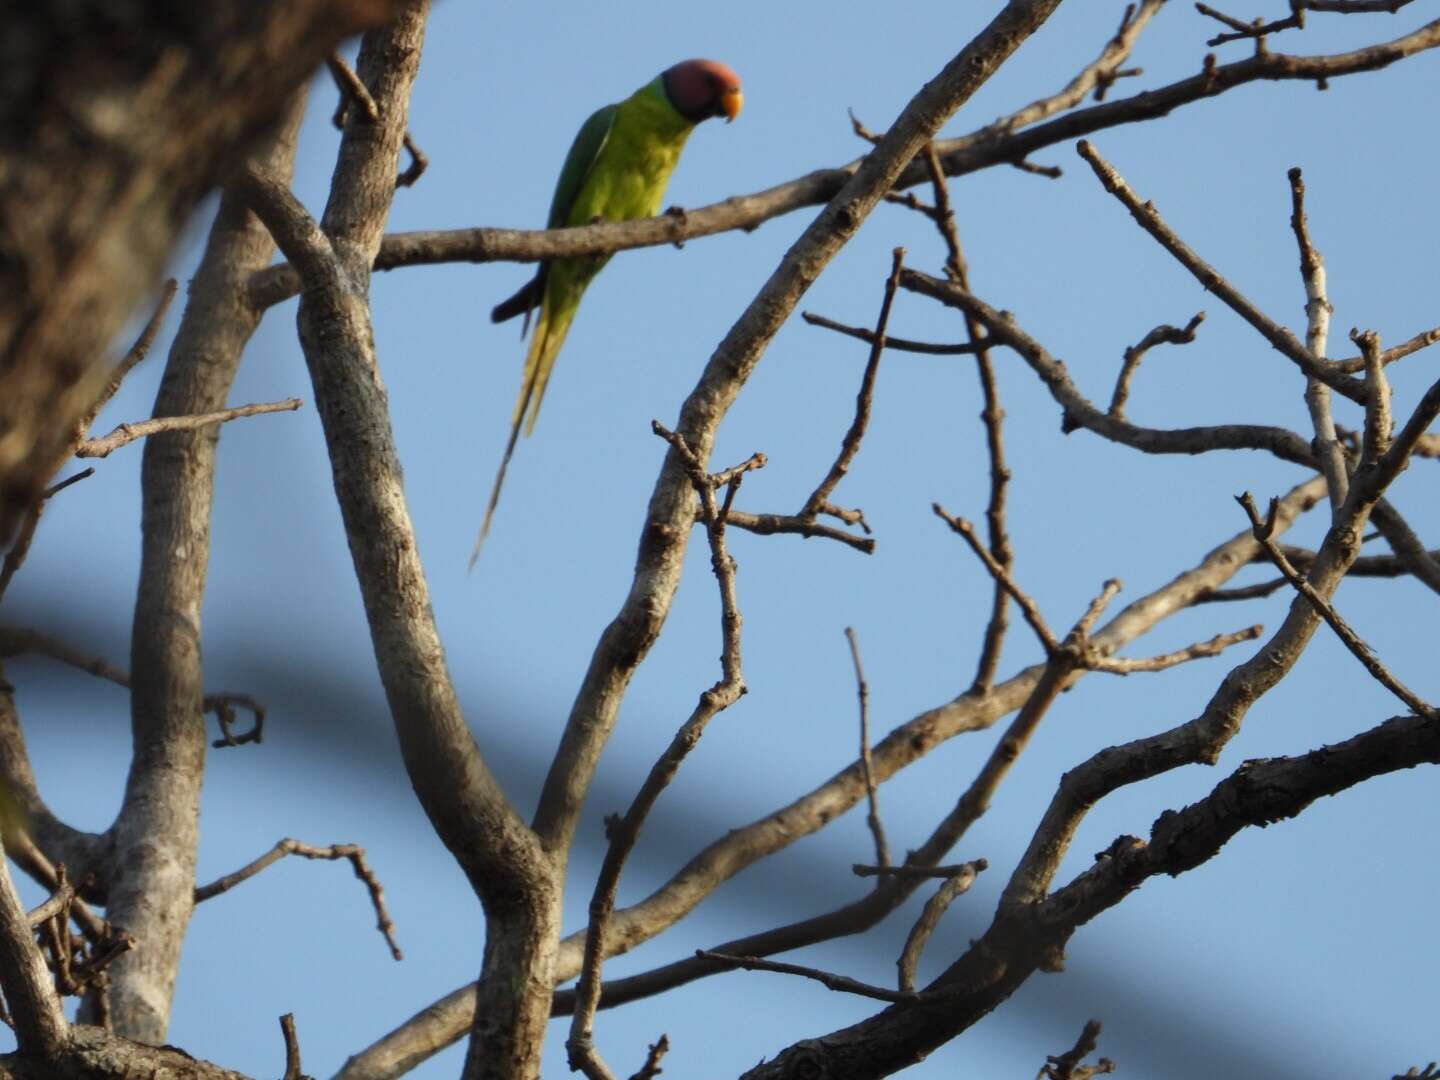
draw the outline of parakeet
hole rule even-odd
[[[673,65],[622,102],[605,106],[591,115],[577,134],[564,163],[551,204],[547,228],[582,226],[599,220],[618,221],[654,216],[659,210],[667,183],[694,126],[713,116],[733,120],[741,110],[743,98],[739,77],[726,65],[712,60],[692,59]],[[533,279],[509,299],[492,309],[492,321],[498,323],[524,313],[527,325],[533,308],[540,308],[528,350],[509,437],[471,560],[472,567],[490,526],[507,468],[523,422],[527,436],[533,429],[548,380],[585,288],[608,259],[608,255],[543,262]]]

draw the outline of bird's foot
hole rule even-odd
[[[677,205],[673,205],[664,210],[664,216],[674,219],[679,227],[683,228],[688,219],[687,212],[683,207]],[[671,241],[677,249],[683,249],[685,241],[682,237]]]

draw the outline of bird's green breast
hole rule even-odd
[[[658,78],[618,105],[614,124],[572,207],[568,224],[586,225],[598,218],[615,221],[654,216],[658,212],[669,180],[693,125],[682,117],[668,101]]]

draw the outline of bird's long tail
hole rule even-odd
[[[513,414],[507,444],[494,481],[482,524],[469,560],[469,568],[473,569],[489,531],[507,471],[523,425],[526,436],[533,432],[550,374],[578,305],[559,305],[554,311],[548,305],[542,308],[527,354],[520,391]]]

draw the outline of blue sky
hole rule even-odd
[[[307,1070],[318,1076],[479,969],[479,907],[417,807],[395,753],[313,408],[237,422],[223,432],[206,631],[207,686],[253,692],[272,708],[264,746],[213,753],[205,793],[201,878],[227,873],[284,837],[365,844],[387,889],[406,961],[392,962],[347,868],[290,861],[198,910],[187,944],[170,1041],[254,1076],[279,1072],[278,1014],[296,1012]],[[802,210],[758,230],[617,256],[591,288],[560,359],[535,436],[519,445],[491,536],[475,573],[465,568],[515,396],[523,348],[514,325],[491,326],[487,311],[529,275],[518,265],[450,265],[377,275],[373,289],[377,338],[412,508],[451,668],[481,746],[527,814],[595,639],[625,594],[645,502],[664,451],[648,424],[672,419],[708,355],[813,214]],[[1434,774],[1417,769],[1321,802],[1297,821],[1240,834],[1215,861],[1177,880],[1156,880],[1075,936],[1066,975],[1036,977],[999,1012],[913,1070],[911,1075],[1030,1075],[1093,1015],[1107,1023],[1100,1047],[1128,1075],[1385,1075],[1433,1059],[1436,864]],[[666,202],[697,207],[860,154],[845,108],[880,130],[999,5],[729,4],[722,12],[637,1],[622,22],[601,7],[451,3],[434,10],[410,125],[432,168],[394,203],[392,229],[539,225],[571,135],[587,115],[687,55],[723,58],[745,79],[746,114],[696,131]],[[929,505],[979,519],[988,492],[977,382],[967,359],[893,355],[882,361],[870,436],[835,501],[863,507],[880,540],[873,558],[832,543],[734,533],[749,696],[717,720],[662,801],[621,885],[621,903],[640,898],[710,840],[806,792],[853,759],[855,705],[844,626],[858,630],[878,735],[967,687],[989,604],[989,580]],[[1428,55],[1330,85],[1252,85],[1152,123],[1092,135],[1092,142],[1183,236],[1276,320],[1304,329],[1285,170],[1300,164],[1336,310],[1331,355],[1349,354],[1348,327],[1374,327],[1392,344],[1434,324],[1436,144],[1422,137],[1438,59]],[[1154,427],[1248,420],[1304,429],[1303,380],[1139,231],[1066,144],[1035,156],[1065,169],[1058,181],[995,168],[951,187],[975,290],[1050,347],[1092,398],[1107,400],[1123,350],[1156,324],[1209,313],[1195,345],[1150,354],[1128,411]],[[1231,496],[1281,494],[1301,471],[1252,453],[1157,459],[1059,428],[1059,410],[1015,357],[1000,354],[1017,575],[1057,627],[1068,626],[1107,577],[1124,578],[1121,604],[1164,583],[1246,524]],[[934,974],[982,928],[1060,773],[1101,747],[1194,717],[1244,645],[1222,659],[1123,680],[1093,675],[1062,699],[957,858],[987,857],[992,868],[949,915],[921,970]],[[46,628],[123,663],[138,560],[139,447],[130,447],[52,506],[6,617]],[[796,320],[782,330],[720,433],[717,467],[764,450],[771,463],[743,486],[742,509],[793,512],[823,474],[850,419],[866,348]],[[671,1035],[671,1075],[723,1075],[872,1012],[870,1004],[769,974],[734,974],[598,1017],[598,1044],[616,1070],[633,1071],[659,1031]],[[1195,767],[1112,796],[1087,818],[1062,880],[1122,832],[1144,835],[1158,811],[1197,799],[1244,759],[1308,751],[1401,711],[1324,632],[1292,675],[1259,704],[1215,771]],[[580,836],[568,927],[580,926],[606,814],[620,809],[718,667],[717,593],[698,543],[669,624],[630,692]],[[124,695],[32,661],[9,664],[44,794],[73,825],[103,829],[118,806],[128,742]],[[846,868],[869,851],[861,812],[738,877],[659,940],[607,965],[607,975],[639,971],[729,938],[823,911],[865,890]],[[1123,5],[1072,0],[945,129],[958,135],[1059,88],[1103,46]],[[871,324],[895,244],[916,268],[937,272],[944,254],[930,226],[902,208],[880,207],[801,305],[849,323]],[[1350,581],[1337,597],[1343,612],[1418,694],[1437,698],[1433,596],[1406,582]],[[893,847],[917,844],[985,759],[995,734],[955,739],[881,791]],[[311,396],[289,303],[270,311],[248,352],[232,402]],[[1215,24],[1175,2],[1145,32],[1120,95],[1195,73]],[[1423,1],[1395,17],[1320,17],[1272,48],[1314,54],[1390,40],[1435,14]],[[886,984],[918,899],[866,938],[787,956]],[[1127,651],[1144,656],[1282,615],[1286,595],[1185,613]],[[318,212],[334,162],[333,89],[323,80],[302,136],[296,193]],[[1432,463],[1418,462],[1393,489],[1396,503],[1431,544],[1440,533]],[[902,292],[890,328],[907,337],[960,340],[956,313]],[[147,415],[164,361],[158,348],[101,418],[98,430]],[[1393,370],[1399,416],[1435,377],[1425,352]],[[1017,625],[1000,669],[1006,676],[1038,658],[1038,647]],[[189,275],[212,208],[207,204],[174,271]],[[456,1076],[456,1049],[413,1075]],[[1315,514],[1293,536],[1313,545],[1323,528]],[[558,1037],[544,1072],[564,1072]]]

